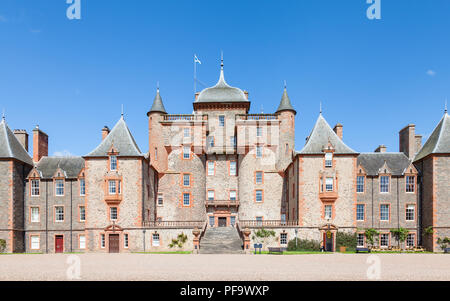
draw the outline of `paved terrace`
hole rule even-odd
[[[371,264],[366,263],[370,254],[337,254],[289,255],[222,255],[144,254],[81,254],[23,255],[0,255],[0,280],[68,280],[66,271],[74,271],[67,262],[68,258],[78,257],[81,263],[80,280],[176,280],[180,281],[191,280],[235,280],[355,280],[368,280],[367,271]],[[380,280],[450,280],[450,254],[376,254],[380,261]]]

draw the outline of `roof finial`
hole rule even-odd
[[[284,81],[284,89],[288,88],[287,87],[287,84],[285,79]]]
[[[4,122],[6,118],[5,115],[5,110],[3,107],[2,114],[2,119]]]
[[[224,63],[223,54],[223,50],[221,50],[221,67],[223,70]]]
[[[157,92],[159,92],[159,90],[160,86],[159,81],[157,81]]]
[[[123,119],[124,113],[124,106],[122,103],[121,108],[121,116]]]
[[[320,114],[322,114],[322,101],[320,101]]]
[[[448,110],[447,109],[447,99],[446,97],[445,104],[445,109],[444,113],[447,114]]]

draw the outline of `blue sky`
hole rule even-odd
[[[191,113],[193,98],[193,53],[197,54],[202,62],[198,69],[198,78],[209,86],[215,84],[219,76],[220,50],[224,52],[226,78],[229,84],[250,91],[251,113],[270,113],[276,110],[282,94],[283,80],[287,81],[289,95],[298,113],[296,121],[296,150],[301,149],[318,116],[320,100],[323,104],[324,116],[332,127],[337,122],[344,124],[344,142],[359,152],[372,151],[380,144],[386,144],[389,151],[398,151],[398,131],[409,123],[415,123],[417,132],[427,137],[443,115],[445,98],[450,96],[450,0],[381,0],[382,20],[369,20],[366,16],[367,0],[294,0],[290,1],[210,0],[119,1],[113,0],[82,0],[82,20],[69,20],[66,16],[66,0],[0,0],[0,109],[6,109],[7,121],[11,128],[27,129],[30,134],[36,124],[50,135],[49,154],[65,152],[77,155],[85,155],[97,146],[101,139],[101,128],[105,125],[112,127],[120,117],[122,103],[125,108],[125,118],[142,152],[148,151],[147,120],[146,113],[152,105],[157,81],[168,113]]]

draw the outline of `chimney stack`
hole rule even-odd
[[[48,156],[48,135],[39,129],[39,128],[38,124],[35,129],[33,131],[33,161],[35,162],[39,162],[42,157],[47,156]]]
[[[375,151],[375,152],[380,153],[385,153],[387,149],[388,148],[384,145],[380,145]]]
[[[107,137],[110,132],[110,128],[109,130],[108,126],[104,126],[104,128],[102,130],[102,141]]]
[[[28,143],[29,136],[26,130],[21,130],[15,129],[14,132],[14,134],[17,139],[22,145],[27,152],[28,152]]]
[[[422,135],[415,135],[415,152],[417,153],[422,147]]]
[[[405,127],[399,132],[399,151],[404,153],[409,159],[413,159],[418,149],[416,149],[417,141],[415,133],[415,126],[414,124],[410,124]]]
[[[336,124],[334,128],[333,129],[333,130],[342,141],[343,137],[343,125],[339,123],[337,124]]]

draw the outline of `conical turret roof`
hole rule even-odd
[[[159,88],[157,89],[157,93],[154,99],[153,104],[150,110],[147,115],[154,112],[159,112],[164,114],[168,114],[167,113],[163,104],[162,97],[161,99]]]
[[[290,99],[288,95],[286,86],[285,86],[283,94],[278,108],[276,112],[277,113],[281,112],[282,111],[293,111],[295,115],[296,114],[296,110],[293,107],[291,103]]]

